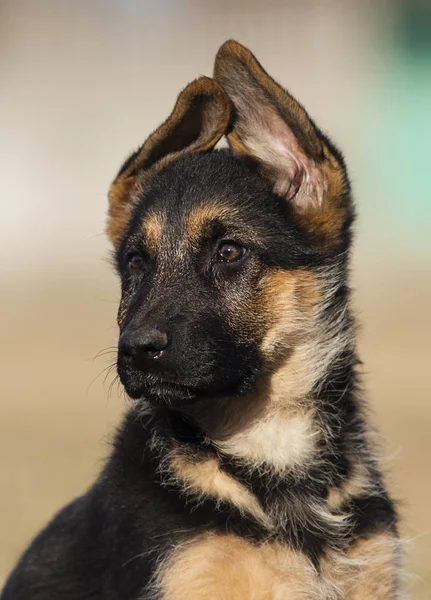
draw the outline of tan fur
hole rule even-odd
[[[398,575],[400,567],[401,555],[400,542],[395,536],[389,533],[382,532],[359,540],[350,547],[346,553],[338,553],[328,554],[321,562],[321,568],[322,576],[331,581],[338,589],[342,600],[395,600],[400,597]]]
[[[121,177],[116,179],[109,189],[109,215],[107,227],[107,234],[114,246],[118,247],[128,223],[131,215],[131,210],[133,205],[131,201],[132,193],[135,183],[133,178]]]
[[[319,583],[316,572],[310,562],[302,555],[275,544],[252,544],[243,539],[233,535],[223,535],[207,534],[175,550],[169,559],[161,566],[156,585],[161,600],[307,600],[313,597],[318,598]]]
[[[345,214],[344,196],[346,193],[346,184],[343,171],[337,161],[330,153],[328,149],[324,146],[324,155],[325,157],[320,166],[325,183],[324,210],[318,211],[298,211],[294,216],[298,224],[319,235],[324,245],[328,247],[337,245],[341,239],[342,235],[342,226]]]
[[[207,224],[214,220],[228,217],[232,219],[235,217],[235,212],[229,207],[213,202],[209,202],[193,209],[188,217],[186,227],[187,236],[191,244],[198,242]]]
[[[350,468],[351,472],[348,479],[339,487],[330,488],[327,499],[327,503],[330,509],[334,510],[338,510],[352,498],[359,497],[366,495],[372,495],[373,489],[370,476],[366,465],[356,457],[351,457],[350,463],[351,467]]]
[[[265,514],[256,497],[244,486],[228,474],[220,470],[217,458],[211,458],[199,461],[183,453],[174,451],[169,460],[170,471],[174,478],[181,483],[187,493],[191,493],[199,499],[210,497],[218,502],[222,501],[227,502],[237,507],[241,513],[249,515],[269,529],[272,527],[269,517]]]
[[[344,580],[347,585],[346,600],[374,600],[382,598],[393,598],[397,596],[396,590],[398,587],[397,574],[399,570],[400,554],[400,548],[399,541],[393,536],[389,534],[382,534],[372,538],[358,541],[348,554],[348,558],[363,564],[362,569],[358,569],[353,581]]]
[[[162,219],[160,215],[156,213],[152,213],[146,217],[143,223],[143,235],[145,244],[147,249],[154,255],[156,254],[161,238],[162,230]]]
[[[292,349],[297,342],[297,338],[305,332],[313,313],[313,308],[318,300],[318,290],[316,279],[311,273],[304,271],[288,271],[280,269],[271,270],[265,267],[256,291],[242,290],[237,294],[233,293],[231,286],[226,288],[226,304],[228,308],[227,315],[229,324],[236,334],[246,342],[259,343],[263,354],[268,361],[280,363],[283,357],[283,352]]]
[[[260,290],[259,299],[262,311],[266,319],[266,331],[264,339],[261,345],[261,349],[264,355],[270,358],[274,350],[278,351],[281,345],[288,343],[289,337],[302,335],[307,331],[310,322],[313,322],[314,310],[321,296],[315,276],[311,273],[306,271],[287,271],[280,269],[275,269],[265,274],[259,285]]]
[[[160,600],[364,600],[396,600],[396,575],[399,559],[399,543],[391,534],[382,533],[357,542],[345,552],[332,552],[322,559],[319,570],[315,569],[309,560],[300,552],[295,551],[282,544],[273,542],[253,543],[232,534],[221,534],[207,533],[175,548],[167,559],[162,562],[154,582],[154,590]]]

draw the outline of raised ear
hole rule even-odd
[[[274,192],[291,203],[298,220],[310,230],[325,235],[325,242],[338,238],[346,217],[349,222],[345,201],[349,190],[343,162],[340,155],[318,129],[310,118],[301,104],[270,77],[250,51],[235,41],[231,40],[222,45],[218,52],[215,63],[214,76],[226,90],[234,105],[233,127],[228,135],[229,144],[235,153],[252,156],[260,165],[264,175],[273,181]]]
[[[138,183],[142,186],[142,180],[150,176],[172,160],[185,153],[207,151],[212,149],[226,131],[230,122],[232,104],[228,96],[220,84],[208,77],[201,77],[188,85],[179,95],[173,111],[166,121],[150,135],[143,145],[126,160],[110,188],[109,195],[109,212],[107,229],[108,235],[115,246],[119,245],[130,217],[134,201],[133,194]]]

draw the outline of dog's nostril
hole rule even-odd
[[[147,329],[144,328],[130,332],[125,331],[120,337],[119,344],[119,351],[123,356],[131,358],[138,358],[144,355],[153,359],[159,359],[168,345],[168,338],[166,333],[155,328]]]

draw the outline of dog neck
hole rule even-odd
[[[182,413],[170,414],[169,429],[161,440],[159,472],[165,485],[172,486],[186,494],[189,502],[198,504],[207,499],[211,499],[217,504],[233,505],[242,514],[252,519],[270,535],[292,529],[291,533],[307,530],[325,531],[325,535],[337,538],[342,528],[349,527],[344,516],[331,509],[327,499],[332,491],[342,498],[346,464],[356,461],[361,469],[366,473],[365,442],[362,438],[356,447],[362,449],[353,457],[344,455],[343,447],[352,447],[347,438],[357,440],[360,415],[357,411],[354,356],[347,360],[338,362],[309,394],[301,398],[285,397],[293,362],[287,364],[271,377],[272,387],[268,402],[256,402],[256,406],[263,406],[262,411],[243,429],[219,438],[211,433],[211,418],[203,419],[206,429],[196,423],[199,412],[186,416]],[[368,484],[369,478],[367,472],[360,480],[361,489]],[[343,379],[347,382],[343,389],[338,385]]]

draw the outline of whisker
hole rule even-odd
[[[112,393],[115,385],[117,385],[117,391],[118,393],[119,389],[118,385],[120,382],[118,374],[115,374],[109,386],[108,391],[108,399],[110,400],[111,396],[112,398]]]
[[[106,373],[103,380],[103,383],[105,386],[107,378],[111,375],[114,369],[116,369],[116,363],[113,363],[109,365],[109,366],[106,370],[105,369]]]
[[[117,347],[115,346],[110,346],[112,347],[107,347],[101,350],[92,358],[90,360],[94,361],[98,358],[108,355],[108,354],[117,353]]]
[[[95,300],[98,301],[113,304],[118,304],[118,300],[112,300],[104,298],[98,297],[96,297]]]
[[[110,371],[112,371],[112,368],[117,366],[113,363],[103,369],[89,384],[86,389],[86,395],[88,395],[88,393],[91,387],[100,377],[106,373],[108,374],[106,375],[105,376],[105,381],[107,376],[108,376]]]

